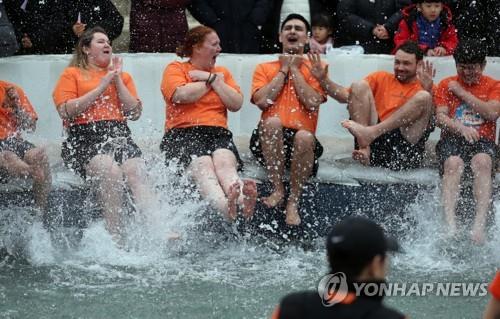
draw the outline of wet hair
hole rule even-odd
[[[325,14],[319,13],[313,16],[311,20],[311,26],[314,27],[323,27],[331,29],[333,28],[332,25],[330,16],[329,16]]]
[[[184,42],[176,49],[176,54],[181,57],[191,57],[193,52],[193,48],[198,45],[201,45],[204,41],[207,35],[213,32],[215,33],[215,30],[209,27],[202,25],[193,28],[189,30],[186,34]]]
[[[283,31],[283,29],[286,23],[291,20],[296,19],[301,21],[305,24],[307,33],[310,33],[311,29],[311,27],[309,23],[302,15],[294,13],[292,13],[287,16],[282,23],[280,29],[280,31]]]
[[[76,67],[84,69],[88,69],[88,55],[83,51],[84,47],[90,47],[91,42],[93,39],[95,33],[102,33],[108,36],[106,31],[102,27],[96,26],[89,29],[84,32],[79,38],[75,47],[73,56],[71,61],[69,65],[70,66]]]
[[[396,51],[401,50],[409,54],[414,54],[418,63],[419,61],[423,60],[423,58],[424,54],[418,45],[415,41],[407,40],[409,41],[406,41],[398,47]]]
[[[486,62],[487,50],[485,43],[481,40],[469,38],[461,39],[453,55],[456,64],[483,64]]]

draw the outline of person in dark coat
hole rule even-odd
[[[281,9],[282,9],[283,0],[272,0],[271,12],[263,26],[262,30],[263,38],[261,44],[261,53],[280,53],[282,52],[278,37],[280,30],[281,23],[280,18]],[[310,22],[313,15],[320,14],[326,14],[332,18],[332,28],[336,33],[337,27],[337,22],[336,9],[338,0],[308,0],[310,8],[310,13],[311,17],[306,17]],[[335,33],[334,38],[338,35]]]
[[[411,0],[339,0],[337,11],[339,22],[339,31],[337,44],[342,45],[353,45],[358,44],[362,46],[366,54],[390,54],[393,48],[393,38],[402,17],[401,9],[410,4]]]
[[[76,0],[71,3],[66,13],[65,44],[64,52],[60,53],[72,53],[73,49],[83,32],[96,26],[103,28],[106,32],[110,41],[112,41],[118,37],[122,31],[124,23],[124,19],[111,0]]]
[[[231,53],[259,53],[259,49],[262,37],[261,29],[267,18],[270,12],[271,4],[271,0],[193,0],[189,10],[193,16],[202,24],[210,27],[214,29],[220,37],[222,49],[226,52]]]
[[[20,47],[18,54],[40,54],[63,53],[65,44],[64,37],[64,32],[66,24],[66,20],[64,14],[67,10],[68,2],[64,0],[29,1],[23,2],[14,0],[5,0],[4,2],[7,13],[15,31],[17,40]]]
[[[13,55],[19,48],[15,34],[14,29],[8,18],[5,8],[1,0],[0,1],[0,57],[4,57]]]
[[[449,5],[452,11],[454,24],[457,29],[459,41],[466,38],[481,39],[484,41],[488,49],[488,56],[500,56],[500,1],[496,0],[484,0],[480,1],[470,0],[450,0]]]
[[[130,41],[129,52],[174,52],[179,44],[183,42],[188,29],[188,25],[185,11],[187,6],[191,3],[191,0],[132,0],[131,4],[130,21]]]

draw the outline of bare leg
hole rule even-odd
[[[348,105],[348,109],[351,120],[364,126],[368,126],[375,125],[378,121],[378,115],[376,109],[373,95],[371,89],[366,81],[362,81],[353,83]],[[370,146],[368,145],[354,150],[352,154],[353,159],[358,161],[364,165],[370,165]]]
[[[492,168],[492,159],[487,153],[479,153],[472,158],[471,162],[471,166],[474,176],[473,190],[476,203],[476,214],[473,225],[471,234],[471,238],[475,243],[480,244],[484,243],[485,239],[485,231],[486,217],[491,205],[492,189],[492,180],[491,176]]]
[[[273,193],[267,197],[263,198],[262,200],[265,205],[269,207],[274,207],[280,204],[284,198],[285,192],[283,182],[284,168],[285,166],[282,124],[280,119],[276,117],[272,117],[261,122],[259,128],[259,133],[262,150],[270,180],[273,186]]]
[[[233,221],[236,217],[236,210],[237,200],[239,196],[239,185],[237,182],[232,184],[232,187],[228,186],[228,198],[219,181],[212,158],[209,156],[203,156],[193,160],[187,170],[195,182],[203,198],[207,200],[220,212],[229,220]]]
[[[50,192],[51,188],[51,178],[50,167],[47,156],[45,152],[42,148],[37,147],[28,151],[25,155],[24,159],[26,163],[30,165],[31,175],[33,179],[33,189],[35,201],[36,205],[44,212],[46,212],[48,208],[48,196]]]
[[[454,235],[456,232],[456,209],[460,188],[460,182],[464,169],[464,162],[459,156],[451,156],[444,162],[444,172],[442,180],[442,200],[444,208],[445,219],[449,229],[450,235]]]
[[[301,221],[298,208],[301,195],[305,184],[311,175],[314,163],[314,158],[315,138],[313,134],[307,131],[301,130],[296,133],[294,140],[294,149],[292,157],[290,183],[290,195],[287,202],[286,213],[286,223],[290,225],[299,225]]]
[[[158,207],[158,200],[148,180],[148,176],[146,170],[144,160],[140,158],[133,158],[125,161],[122,165],[122,169],[125,176],[125,179],[130,189],[135,202],[140,210],[144,212]]]
[[[95,155],[86,166],[87,176],[97,182],[99,200],[103,206],[104,216],[106,223],[106,227],[116,241],[120,244],[121,238],[122,226],[123,193],[123,172],[114,159],[107,155]]]
[[[246,179],[243,182],[243,186],[242,190],[243,200],[242,207],[243,205],[243,215],[246,219],[250,219],[253,215],[255,211],[256,202],[258,194],[257,191],[257,186],[254,180]]]
[[[432,104],[432,97],[427,91],[419,91],[415,95],[396,111],[383,121],[371,126],[366,126],[351,120],[343,121],[342,125],[349,130],[352,135],[356,137],[360,148],[368,147],[376,138],[383,134],[400,127],[402,134],[409,143],[417,143],[422,136],[428,124],[433,111]]]

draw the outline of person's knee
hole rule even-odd
[[[415,99],[417,105],[422,109],[426,111],[431,111],[432,109],[432,96],[429,92],[422,90],[415,94],[413,98]]]
[[[445,161],[444,166],[444,174],[447,175],[454,175],[458,174],[460,175],[463,173],[464,169],[464,161],[458,156],[451,156]]]
[[[212,170],[214,169],[214,165],[212,159],[212,157],[208,156],[202,156],[192,160],[187,169],[190,174],[193,175],[198,175],[202,174],[207,171]]]
[[[24,157],[25,162],[31,165],[41,166],[45,166],[49,163],[48,157],[44,149],[40,148],[34,148],[26,153]]]
[[[144,178],[146,173],[145,170],[145,165],[143,160],[139,158],[135,158],[133,159],[126,160],[124,164],[123,162],[122,169],[123,173],[129,183],[134,183],[142,181]]]
[[[351,93],[353,96],[357,96],[365,94],[371,89],[369,85],[366,81],[362,80],[362,81],[353,82],[351,86]]]
[[[91,176],[108,181],[118,181],[122,179],[123,174],[122,170],[119,165],[115,162],[113,158],[107,155],[98,155],[93,157],[90,161],[87,166],[87,173]]]
[[[308,152],[313,150],[316,141],[314,135],[310,132],[304,130],[300,130],[295,134],[294,141],[294,148],[296,151],[303,152]]]
[[[485,153],[481,153],[474,156],[471,161],[471,169],[472,169],[474,173],[485,173],[490,174],[492,169],[492,160],[491,156]]]

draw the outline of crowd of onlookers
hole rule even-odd
[[[223,51],[229,53],[276,53],[281,51],[278,36],[280,23],[290,12],[301,13],[313,26],[310,47],[313,52],[326,53],[335,48],[356,45],[360,52],[372,54],[391,54],[396,46],[408,39],[417,40],[427,54],[436,56],[451,55],[459,40],[465,38],[481,39],[488,45],[488,56],[500,56],[500,0],[451,0],[433,1],[411,0],[192,0],[131,0],[130,17],[130,52],[175,52],[175,48],[181,43],[188,29],[187,10],[202,24],[214,28],[220,37]],[[71,53],[79,36],[85,30],[98,25],[106,30],[112,41],[122,33],[124,19],[111,0],[79,0],[73,1],[51,0],[36,1],[30,0],[0,0],[0,57],[15,54],[64,54]]]

